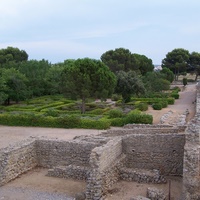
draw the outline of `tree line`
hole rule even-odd
[[[114,93],[122,95],[123,101],[127,103],[130,99],[131,95],[140,96],[149,95],[153,93],[168,89],[170,84],[178,74],[186,71],[195,72],[198,76],[200,72],[200,57],[199,53],[194,52],[191,54],[183,49],[176,49],[166,55],[166,57],[162,62],[162,71],[154,71],[154,67],[151,59],[146,57],[145,55],[133,54],[128,49],[118,48],[114,50],[110,50],[102,54],[100,60],[86,58],[74,60],[72,59],[68,59],[60,63],[52,64],[46,60],[28,60],[28,54],[23,50],[12,47],[8,47],[5,49],[0,49],[0,102],[9,105],[11,101],[17,102],[34,97],[46,95],[63,94],[69,98],[76,99],[80,98],[82,101],[82,113],[85,109],[84,107],[86,99],[90,97],[105,99]]]

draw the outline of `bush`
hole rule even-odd
[[[171,92],[171,97],[176,98],[174,99],[179,99],[179,94],[174,92],[172,94]]]
[[[172,97],[167,98],[167,101],[169,105],[173,105],[175,101],[176,100]]]
[[[45,113],[46,116],[58,117],[59,116],[59,112],[54,109],[48,109]]]
[[[140,103],[135,105],[135,108],[141,111],[145,111],[148,110],[148,104],[144,102],[145,103]]]
[[[166,108],[168,106],[168,102],[166,101],[162,101],[161,104],[162,104],[162,108]]]
[[[137,124],[152,124],[153,120],[153,119],[152,115],[144,114],[138,114],[130,112],[131,113],[128,113],[124,120],[125,120],[125,123],[124,124],[136,123]]]
[[[183,78],[182,82],[183,80],[183,85],[186,86],[188,82],[187,78]]]
[[[112,101],[117,101],[121,99],[121,95],[115,94],[113,94],[111,98]]]
[[[105,109],[98,108],[96,109],[95,109],[91,111],[90,111],[86,113],[97,115],[102,115],[105,111]]]
[[[60,117],[56,120],[58,120],[59,127],[64,128],[79,128],[80,126],[81,121],[80,117],[74,115],[71,115],[67,116]]]
[[[119,118],[123,116],[123,112],[121,110],[117,109],[113,109],[111,110],[110,110],[108,114],[109,118]]]
[[[156,103],[152,104],[153,109],[156,110],[161,110],[162,108],[162,103],[158,102],[160,103]]]
[[[98,129],[100,130],[107,129],[109,128],[111,124],[110,120],[106,119],[95,120],[91,119],[81,119],[80,128],[91,129]]]
[[[111,119],[111,126],[120,127],[124,126],[125,124],[125,119],[123,118],[115,118]]]

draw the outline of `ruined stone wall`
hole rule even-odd
[[[35,148],[35,139],[28,139],[30,140],[22,141],[22,142],[10,147],[5,148],[0,150],[0,186],[1,186],[17,177],[21,174],[37,166],[37,160]]]
[[[123,129],[112,129],[114,130],[110,129],[105,133],[100,134],[105,137],[111,137],[120,136],[124,136],[132,134],[148,134],[146,135],[151,134],[166,134],[179,133],[179,129],[177,128],[156,128],[152,127],[154,128],[139,128],[129,129],[130,128]]]
[[[50,168],[54,166],[66,166],[70,165],[85,166],[89,166],[90,153],[95,147],[101,145],[98,143],[92,143],[85,141],[79,141],[77,142],[76,140],[68,141],[54,140],[42,139],[36,141],[36,150],[38,161],[38,165],[42,167]]]
[[[118,166],[122,164],[122,159],[125,159],[122,155],[122,143],[121,138],[116,138],[109,141],[109,142],[102,146],[94,148],[91,153],[90,159],[90,163],[91,169],[87,182],[87,189],[86,194],[87,200],[95,200],[100,199],[105,195],[108,188],[114,183],[118,180],[120,175],[118,170]]]
[[[159,134],[161,135],[155,134],[134,134],[136,135],[131,135],[123,137],[122,146],[122,151],[126,156],[126,168],[132,168],[147,169],[151,170],[155,169],[159,170],[162,175],[182,175],[183,171],[183,160],[184,150],[185,138],[184,134]]]
[[[183,198],[181,199],[188,200],[199,200],[200,198],[200,134],[200,89],[198,88],[197,88],[196,109],[196,114],[194,118],[190,121],[186,130],[186,142],[184,155],[183,178]]]

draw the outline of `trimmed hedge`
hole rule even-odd
[[[161,110],[162,108],[162,103],[155,103],[153,104],[152,105],[153,109],[156,110]]]
[[[78,116],[73,115],[61,117],[56,117],[37,115],[31,114],[25,115],[27,114],[22,115],[18,114],[13,115],[5,114],[0,114],[0,124],[2,125],[17,126],[23,126],[42,127],[46,127],[65,128],[77,128],[96,129],[107,129],[110,127],[111,123],[109,120],[105,119],[94,120],[92,119],[82,119]]]
[[[122,110],[118,109],[113,109],[109,111],[108,114],[109,118],[119,118],[123,116],[123,114]]]

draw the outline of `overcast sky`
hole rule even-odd
[[[17,47],[26,51],[29,55],[29,59],[35,59],[39,60],[44,58],[52,63],[62,62],[66,59],[73,59],[86,57],[99,59],[103,53],[109,50],[122,47],[128,49],[133,53],[143,54],[152,59],[154,64],[160,64],[167,53],[175,48],[183,48],[189,50],[190,52],[195,51],[200,52],[200,0],[0,0],[0,48],[5,48],[8,46]]]

